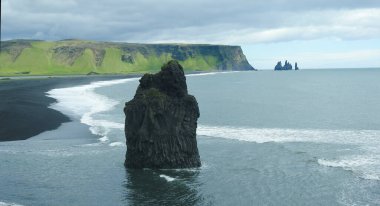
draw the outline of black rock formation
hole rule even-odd
[[[297,62],[295,62],[295,70],[299,70],[299,68],[297,64]]]
[[[283,70],[282,63],[280,60],[275,67],[274,70]]]
[[[283,67],[281,61],[278,62],[275,67],[274,70],[292,70],[292,65],[286,60],[284,65]]]
[[[140,80],[140,84],[133,99],[126,103],[124,110],[126,116],[125,123],[125,130],[127,146],[125,165],[128,168],[182,168],[197,167],[201,166],[196,137],[197,120],[199,117],[199,111],[198,104],[194,96],[188,94],[185,75],[182,66],[176,61],[172,60],[161,67],[161,71],[156,74],[145,74]]]
[[[292,70],[292,66],[286,59],[285,64],[283,68],[283,70]]]

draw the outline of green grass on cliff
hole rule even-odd
[[[16,41],[6,42],[2,42],[0,57],[0,76],[31,75],[60,75],[87,74],[91,72],[102,74],[121,74],[138,73],[155,72],[159,70],[162,65],[173,58],[173,47],[177,56],[181,56],[180,64],[184,67],[185,71],[206,71],[217,70],[218,66],[221,62],[220,55],[212,48],[209,53],[201,52],[199,48],[206,45],[191,46],[185,45],[152,45],[107,43],[76,40],[58,41],[54,42],[40,41],[26,41],[22,43]],[[99,58],[101,63],[97,67],[96,52],[98,55],[100,50],[102,52]],[[122,61],[122,55],[127,55],[131,60]],[[190,51],[191,55],[186,53]]]

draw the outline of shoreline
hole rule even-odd
[[[0,74],[0,82],[3,81],[11,80],[24,79],[43,79],[48,78],[46,79],[55,78],[80,78],[80,77],[84,78],[88,77],[89,78],[95,78],[120,77],[131,78],[136,77],[140,77],[149,72],[144,72],[146,73],[139,73],[111,74],[97,74],[93,75],[81,74],[77,74],[57,75],[23,75],[5,76],[1,76]],[[198,74],[217,73],[232,72],[259,71],[257,70],[203,70],[198,70],[193,71],[184,71],[185,75],[192,74]],[[159,70],[158,70],[153,73],[159,72]]]
[[[58,111],[48,107],[57,101],[53,98],[49,97],[45,94],[51,89],[69,87],[86,84],[96,81],[110,80],[117,79],[132,78],[132,76],[124,75],[114,75],[112,76],[88,76],[66,77],[61,77],[57,78],[53,77],[29,78],[18,78],[0,81],[0,100],[0,142],[7,141],[25,140],[29,138],[37,135],[43,132],[53,130],[59,127],[63,123],[72,121],[70,118],[59,111]]]
[[[87,75],[83,74],[82,76],[81,74],[75,75],[77,74],[69,75],[29,75],[9,76],[0,76],[0,82],[3,81],[15,80],[32,79],[43,79],[62,78],[108,78],[123,77],[128,78],[139,77],[145,74],[143,73],[133,73],[129,74],[105,74],[91,75]]]
[[[46,95],[48,91],[55,89],[90,84],[91,82],[141,77],[144,74],[129,74],[127,75],[84,75],[62,76],[22,76],[12,77],[5,79],[0,79],[0,108],[0,126],[0,142],[7,141],[26,140],[43,132],[48,131],[55,130],[64,123],[72,121],[70,117],[55,109],[49,108],[49,106],[57,101],[55,99]],[[229,71],[205,72],[193,71],[184,73],[187,75],[200,75],[212,73],[239,72],[237,71]]]

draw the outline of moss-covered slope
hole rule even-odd
[[[155,72],[164,63],[171,59],[178,60],[183,66],[186,71],[240,70],[253,70],[253,68],[247,61],[240,47],[236,46],[208,45],[184,44],[144,44],[101,42],[79,40],[47,41],[25,40],[13,40],[9,41],[2,41],[0,49],[0,76],[27,75],[56,75],[79,74],[119,74],[136,73]]]

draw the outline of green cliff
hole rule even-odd
[[[185,71],[200,71],[253,70],[253,68],[248,62],[239,46],[210,45],[194,44],[139,44],[129,43],[101,42],[78,40],[48,41],[26,40],[1,41],[0,52],[0,76],[29,75],[58,75],[81,74],[124,74],[154,72],[170,59],[178,60],[183,67]]]

